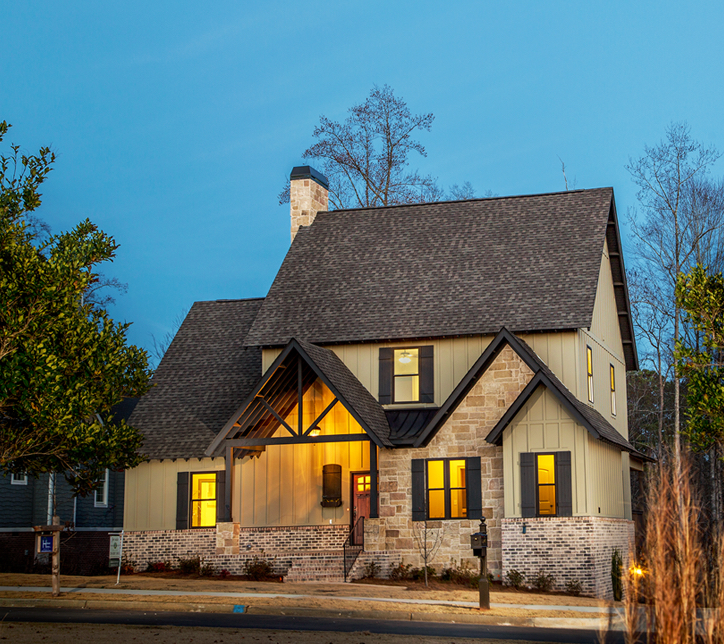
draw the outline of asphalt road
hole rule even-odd
[[[354,632],[368,631],[374,633],[409,635],[452,636],[481,639],[506,639],[533,642],[558,642],[566,644],[598,644],[600,640],[597,631],[522,627],[387,620],[376,620],[321,618],[214,613],[122,611],[86,609],[26,608],[0,608],[0,618],[7,622],[33,622],[111,624],[160,626],[164,625],[177,626],[243,628],[283,630]],[[624,640],[622,633],[609,634],[608,644],[622,644]]]

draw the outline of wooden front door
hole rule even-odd
[[[353,473],[353,489],[352,494],[353,500],[352,515],[351,519],[353,529],[357,522],[360,517],[370,518],[370,489],[371,481],[369,472]],[[358,543],[362,543],[363,535],[363,527],[361,523],[358,527],[360,534],[353,535],[354,546]]]

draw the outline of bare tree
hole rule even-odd
[[[443,543],[447,530],[447,525],[444,521],[434,522],[430,522],[427,520],[413,522],[413,538],[417,549],[423,562],[425,586],[428,586],[428,566],[433,560]]]
[[[676,122],[667,128],[665,139],[654,147],[644,146],[644,155],[637,160],[631,159],[626,167],[639,188],[637,195],[641,212],[634,209],[630,212],[631,229],[636,239],[636,250],[639,267],[644,274],[649,291],[655,294],[657,305],[651,309],[664,316],[661,321],[669,330],[674,345],[680,340],[682,328],[680,309],[674,296],[674,289],[678,275],[695,261],[697,250],[704,241],[724,224],[721,219],[706,220],[690,207],[695,202],[687,198],[696,182],[703,179],[719,155],[715,147],[707,147],[692,139],[688,125]],[[674,458],[678,464],[681,460],[680,433],[680,379],[674,363],[673,370],[674,394]]]
[[[430,131],[434,118],[432,113],[413,115],[403,99],[394,95],[393,89],[386,85],[381,88],[375,85],[364,102],[350,108],[348,117],[342,124],[323,115],[312,133],[317,141],[302,154],[303,159],[319,162],[321,171],[329,178],[329,209],[369,207],[475,198],[475,191],[469,182],[452,186],[447,196],[434,177],[410,169],[410,157],[415,155],[428,156],[424,147],[415,137],[420,131]],[[290,186],[286,185],[279,195],[279,204],[288,203]]]
[[[172,321],[171,328],[163,334],[160,338],[156,338],[155,334],[151,334],[152,346],[149,353],[156,361],[156,368],[165,354],[178,331],[189,312],[190,308],[187,307],[177,314]]]

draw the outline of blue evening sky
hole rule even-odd
[[[130,341],[145,347],[172,328],[174,319],[195,300],[265,296],[289,245],[289,206],[278,206],[277,195],[306,148],[320,114],[343,121],[348,107],[364,100],[373,85],[390,84],[415,113],[434,112],[433,131],[420,135],[429,157],[412,159],[413,168],[437,176],[443,186],[470,181],[478,191],[507,195],[564,190],[559,156],[579,189],[613,185],[621,219],[635,202],[635,189],[624,167],[630,157],[641,156],[644,144],[657,144],[669,122],[687,120],[696,139],[724,148],[722,31],[724,2],[425,2],[186,2],[125,0],[121,2],[8,2],[3,5],[0,45],[0,116],[14,125],[5,143],[18,142],[28,153],[50,144],[59,156],[38,214],[59,232],[88,217],[121,244],[116,260],[106,271],[129,285],[111,311],[115,319],[131,321]]]

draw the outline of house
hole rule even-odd
[[[291,246],[266,298],[195,303],[155,374],[155,387],[139,403],[129,421],[144,432],[147,461],[126,474],[125,553],[137,566],[199,554],[217,567],[239,573],[250,556],[267,556],[287,579],[334,579],[358,575],[361,566],[374,560],[383,572],[402,562],[421,565],[419,540],[426,530],[443,538],[433,566],[476,564],[469,539],[484,516],[489,534],[488,567],[498,579],[514,568],[531,578],[540,571],[552,573],[559,588],[576,579],[589,594],[611,595],[610,566],[614,548],[625,557],[633,542],[629,473],[642,468],[645,458],[628,441],[625,373],[638,367],[613,189],[606,188],[547,194],[327,212],[327,180],[311,167],[300,167],[291,174]]]
[[[61,534],[61,571],[65,574],[97,574],[108,570],[109,559],[110,533],[122,531],[125,472],[106,470],[97,490],[84,497],[76,496],[62,474],[44,474],[36,478],[26,475],[0,476],[0,572],[33,572],[49,564],[48,556],[36,553],[36,538],[34,526],[51,524],[54,510],[64,528]],[[113,413],[116,420],[127,420],[139,399],[129,398],[114,406]]]

